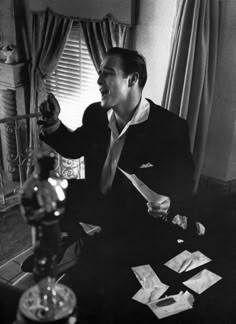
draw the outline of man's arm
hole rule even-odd
[[[89,136],[87,136],[86,130],[83,126],[79,128],[72,132],[61,122],[57,130],[51,133],[41,132],[40,135],[40,140],[44,141],[47,144],[55,150],[65,158],[74,159],[79,158],[84,155],[87,145],[89,145]]]
[[[57,151],[58,153],[67,158],[75,159],[80,157],[84,155],[85,151],[89,144],[90,133],[89,128],[84,124],[73,132],[68,129],[59,119],[60,107],[58,102],[54,95],[50,93],[46,101],[45,101],[40,105],[40,109],[42,116],[38,123],[40,128],[40,139]]]

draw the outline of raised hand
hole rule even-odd
[[[51,93],[49,93],[47,98],[48,99],[41,103],[39,109],[42,115],[41,119],[38,122],[38,124],[44,127],[48,127],[53,125],[56,124],[59,118],[58,117],[60,113],[60,107],[58,102],[54,95]]]

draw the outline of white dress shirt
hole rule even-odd
[[[142,98],[131,120],[128,122],[120,133],[117,128],[116,119],[114,111],[111,108],[108,112],[109,127],[111,130],[110,143],[108,151],[107,157],[104,164],[101,176],[100,188],[102,193],[105,194],[108,192],[112,185],[118,164],[119,159],[125,142],[128,130],[130,125],[138,124],[143,122],[147,120],[149,115],[150,109],[150,103],[144,98]]]

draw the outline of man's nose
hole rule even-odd
[[[101,73],[98,77],[97,82],[98,85],[101,85],[102,84],[102,80]]]

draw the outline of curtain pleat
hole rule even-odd
[[[176,114],[187,120],[189,125],[191,149],[192,150],[195,163],[195,192],[198,185],[205,157],[205,150],[214,92],[218,47],[219,23],[219,0],[182,0],[179,3],[175,24],[174,34],[172,38],[171,52],[165,87],[163,95],[162,105]]]
[[[81,21],[81,25],[83,30],[86,43],[90,54],[96,69],[98,71],[103,58],[105,53],[109,48],[114,47],[123,47],[127,48],[129,45],[129,36],[130,26],[121,23],[114,20],[114,19],[111,15],[107,15],[106,17],[99,21],[87,20]]]
[[[54,70],[59,59],[65,44],[67,36],[72,24],[72,18],[68,18],[54,14],[48,9],[42,12],[34,12],[32,16],[32,47],[31,78],[31,93],[30,112],[33,113],[37,112],[39,103],[45,99],[46,93],[44,81]],[[35,121],[32,121],[30,127],[30,132],[29,137],[30,147],[37,151],[38,139],[37,127],[35,125]]]
[[[117,46],[122,47],[128,47],[130,26],[125,24],[120,23],[114,19],[110,14],[101,20],[86,20],[78,18],[68,17],[56,14],[49,9],[41,12],[34,12],[32,15],[32,23],[31,76],[31,93],[30,112],[33,113],[37,112],[39,104],[46,98],[46,89],[44,81],[53,72],[62,53],[67,37],[72,25],[75,20],[80,22],[84,33],[86,43],[97,72],[101,62],[106,51],[111,47]],[[34,121],[30,122],[29,143],[30,147],[34,152],[37,151],[39,143],[38,138],[38,131]]]

